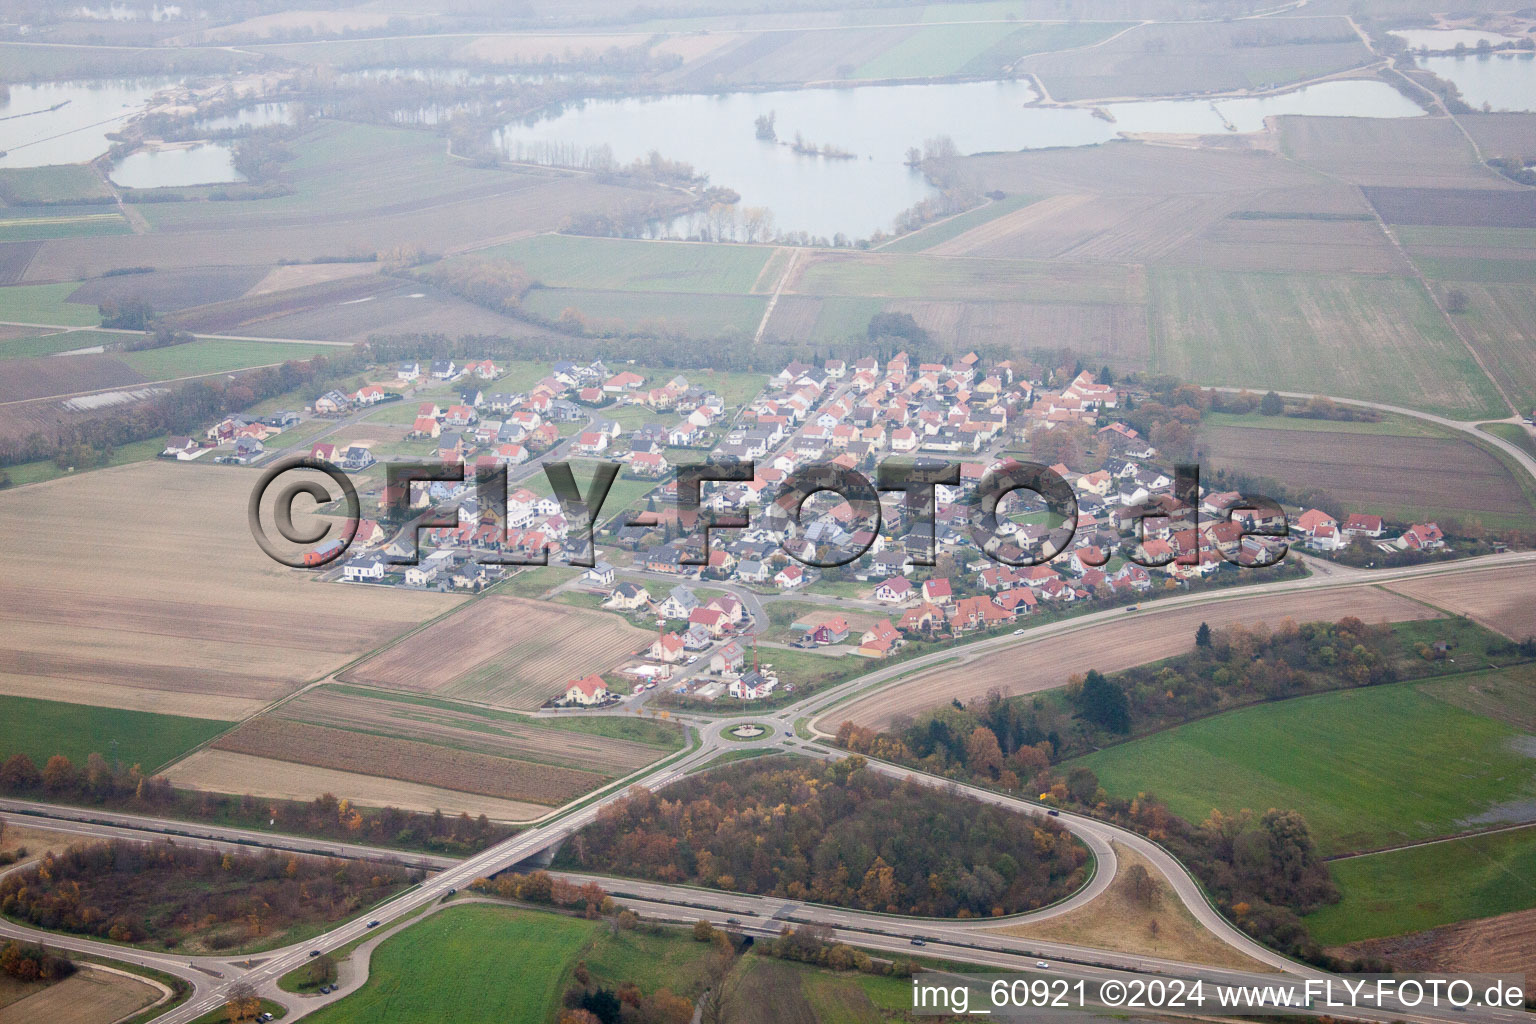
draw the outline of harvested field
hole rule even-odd
[[[1119,843],[1113,844],[1119,870],[1107,890],[1087,905],[1037,923],[1006,926],[995,929],[997,933],[1221,967],[1250,972],[1270,972],[1270,968],[1242,954],[1200,925],[1182,903],[1162,873],[1137,851]],[[1127,874],[1134,865],[1143,868],[1153,881],[1154,891],[1150,900],[1137,896]]]
[[[762,245],[714,244],[587,237],[556,234],[544,234],[475,254],[479,257],[505,258],[520,264],[532,278],[546,287],[671,293],[748,294],[775,249]]]
[[[358,301],[331,302],[243,326],[240,332],[258,337],[305,338],[359,342],[376,333],[405,333],[442,334],[446,336],[479,335],[523,337],[544,332],[534,326],[425,286],[407,286]]]
[[[1170,196],[1058,195],[982,225],[927,251],[936,255],[965,255],[999,258],[1024,258],[1099,261],[1140,261],[1164,256],[1189,242],[1203,230],[1220,221],[1241,199],[1236,196],[1213,197],[1197,193]]]
[[[1010,345],[1022,352],[1045,346],[1064,346],[1083,356],[1126,369],[1146,369],[1149,355],[1145,309],[1137,305],[997,302],[896,301],[885,304],[885,310],[910,313],[919,324],[957,353],[988,344]],[[775,310],[774,328],[778,327],[778,313],[782,303]]]
[[[1532,578],[1530,568],[1512,567],[1390,584],[1389,589],[1415,599],[1425,601],[1455,614],[1464,615],[1489,628],[1517,640],[1536,635],[1536,603],[1532,602]]]
[[[1372,55],[1343,17],[1296,17],[1263,21],[1203,21],[1140,25],[1100,46],[1026,58],[1016,70],[1039,75],[1054,98],[1061,100],[1163,95],[1241,89],[1268,83],[1281,84],[1358,66],[1370,60]]]
[[[1323,184],[1316,173],[1296,163],[1275,158],[1273,154],[1246,150],[1175,147],[1125,141],[1096,146],[1050,149],[966,157],[961,164],[983,189],[1037,195],[1082,193],[1089,182],[1094,193],[1169,196],[1184,193],[1216,194],[1237,192],[1251,195],[1259,189],[1316,188]]]
[[[371,275],[348,277],[281,292],[270,292],[242,299],[239,293],[227,300],[198,304],[170,319],[181,330],[211,333],[235,333],[248,325],[322,306],[370,299],[382,293],[405,290],[407,286],[396,280]],[[262,275],[260,268],[242,268],[253,285]]]
[[[147,379],[114,355],[81,355],[77,356],[54,356],[6,360],[4,374],[0,374],[0,402],[16,402],[127,386],[144,383]],[[76,345],[69,334],[63,334],[60,344]]]
[[[0,242],[0,285],[9,285],[17,283],[21,280],[34,255],[41,244],[40,240]]]
[[[146,463],[88,473],[0,493],[0,519],[36,525],[0,536],[0,553],[13,575],[0,600],[0,692],[219,719],[239,719],[458,603],[457,596],[323,585],[267,559],[248,533],[245,507],[256,473],[197,466]]]
[[[0,1024],[34,1024],[39,1021],[47,1021],[51,1024],[106,1024],[126,1018],[161,999],[165,988],[120,972],[83,966],[76,973],[21,1000],[0,1008]]]
[[[556,806],[598,786],[605,778],[592,773],[411,740],[389,738],[294,721],[259,716],[213,743],[215,749],[299,764],[356,773],[497,798]]]
[[[1373,957],[1388,960],[1400,971],[1422,973],[1495,973],[1524,975],[1527,979],[1526,998],[1536,997],[1536,955],[1536,908],[1442,926],[1426,931],[1354,943],[1332,951],[1348,957]]]
[[[1167,262],[1233,270],[1406,275],[1412,270],[1372,217],[1362,221],[1275,217],[1259,219],[1229,217],[1218,220],[1167,257]]]
[[[1456,416],[1507,414],[1491,383],[1418,281],[1408,278],[1349,275],[1236,273],[1163,267],[1151,274],[1152,369],[1204,384],[1249,386],[1379,401]]]
[[[652,635],[635,627],[617,615],[495,595],[478,601],[455,615],[449,616],[342,674],[343,680],[479,701],[520,710],[535,710],[551,697],[563,694],[570,679],[611,670],[626,656],[643,647]]]
[[[1353,614],[1369,622],[1395,622],[1437,617],[1435,612],[1418,602],[1368,586],[1303,593],[1241,598],[1192,607],[1159,610],[1155,603],[1132,615],[1062,634],[1010,645],[1001,651],[962,653],[959,662],[895,684],[825,713],[815,724],[818,729],[832,733],[845,720],[876,729],[887,728],[896,718],[909,717],[954,699],[965,701],[979,698],[995,688],[1008,696],[1062,687],[1072,675],[1096,669],[1107,674],[1187,652],[1201,621],[1215,628],[1240,623],[1335,620]]]
[[[1391,224],[1499,228],[1536,228],[1536,192],[1526,189],[1494,190],[1482,189],[1410,188],[1365,188],[1364,193],[1383,220]]]
[[[1488,157],[1525,158],[1536,152],[1536,113],[1497,113],[1489,114],[1475,113],[1457,116],[1460,122]]]
[[[134,299],[146,300],[159,314],[238,298],[264,276],[264,271],[254,267],[231,267],[119,275],[94,279],[84,283],[69,296],[67,301],[88,304]]]
[[[391,807],[428,813],[441,809],[445,815],[484,813],[494,820],[512,822],[531,820],[548,812],[545,806],[447,790],[423,785],[213,749],[203,749],[172,767],[165,774],[175,786],[214,792],[307,801],[329,793],[368,807]]]
[[[1422,186],[1492,190],[1511,189],[1515,186],[1478,162],[1476,154],[1452,121],[1443,117],[1385,119],[1305,116],[1279,118],[1282,149],[1287,155],[1307,166],[1359,185],[1387,187]]]
[[[1387,515],[1396,520],[1486,514],[1526,518],[1535,512],[1522,485],[1496,456],[1472,442],[1449,438],[1405,437],[1287,429],[1275,431],[1244,427],[1202,430],[1202,454],[1212,467],[1272,478],[1295,488],[1318,487],[1336,499],[1342,509]]]
[[[565,730],[521,716],[463,704],[351,687],[328,685],[310,690],[272,712],[273,718],[402,739],[413,739],[474,752],[574,768],[608,777],[621,777],[656,760],[672,748],[637,741]]]
[[[358,262],[328,263],[285,265],[272,268],[245,295],[252,297],[335,281],[341,279],[379,273],[378,263]]]

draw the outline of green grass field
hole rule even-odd
[[[687,243],[542,234],[484,251],[481,255],[507,258],[524,266],[532,277],[546,286],[600,290],[701,293],[741,295],[749,292],[775,249],[765,246]]]
[[[1490,813],[1489,825],[1499,821],[1498,804],[1536,797],[1536,760],[1514,746],[1520,732],[1504,722],[1463,710],[1428,694],[1413,682],[1301,698],[1244,708],[1125,743],[1073,761],[1096,771],[1108,792],[1127,797],[1146,791],[1165,801],[1174,812],[1198,823],[1213,810],[1292,808],[1305,815],[1321,850],[1330,854],[1428,839],[1465,829],[1472,818]]]
[[[767,299],[762,296],[577,289],[565,288],[532,289],[523,299],[523,306],[532,312],[556,320],[568,309],[578,310],[593,328],[604,329],[611,322],[625,330],[641,327],[699,337],[713,337],[729,333],[749,335],[754,332],[765,310]]]
[[[502,1024],[509,1021],[541,1022],[552,1019],[562,991],[561,983],[580,952],[604,926],[598,922],[487,905],[469,905],[443,910],[385,940],[372,954],[368,981],[360,990],[340,1002],[320,1010],[308,1018],[317,1024],[369,1024],[382,1020],[408,1022],[452,1021],[456,1024]]]
[[[13,206],[77,202],[83,200],[110,199],[112,193],[100,175],[87,164],[64,164],[38,167],[0,169],[0,199]],[[112,212],[112,207],[104,206],[102,212]]]
[[[148,380],[163,380],[230,371],[342,352],[336,346],[216,340],[200,340],[188,344],[121,354],[119,358]]]
[[[1035,202],[1037,197],[1016,194],[999,201],[993,201],[940,222],[920,229],[879,247],[876,251],[892,253],[913,253],[922,251],[954,238],[978,226]]]
[[[1489,371],[1522,412],[1527,414],[1536,403],[1536,285],[1450,281],[1436,283],[1443,299],[1453,290],[1462,292],[1468,303],[1465,312],[1455,314],[1455,320],[1472,345],[1477,349]]]
[[[79,287],[74,281],[55,284],[31,285],[14,285],[0,288],[0,321],[49,324],[68,326],[97,326],[101,319],[96,306],[64,301]]]
[[[1471,257],[1458,257],[1414,255],[1414,262],[1427,277],[1437,280],[1491,283],[1526,284],[1536,283],[1536,259],[1486,259]]]
[[[42,239],[131,233],[131,229],[121,214],[108,207],[89,213],[60,213],[44,207],[27,209],[25,216],[15,209],[0,209],[0,241],[21,241]]]
[[[1536,826],[1331,862],[1330,870],[1344,897],[1340,903],[1322,909],[1305,918],[1315,938],[1325,946],[1415,932],[1467,919],[1486,917],[1536,907]]]
[[[24,752],[40,767],[50,755],[63,754],[80,766],[92,751],[116,758],[126,765],[139,764],[148,773],[228,728],[230,723],[11,696],[0,696],[0,753],[5,757]]]
[[[1403,245],[1411,247],[1418,246],[1479,247],[1536,250],[1536,228],[1496,228],[1436,226],[1399,225],[1394,229]]]
[[[40,460],[2,468],[0,472],[8,476],[13,487],[55,479],[69,474],[52,460]],[[118,466],[155,458],[165,447],[164,439],[157,438],[121,445],[114,448],[105,466]]]
[[[1461,417],[1507,415],[1492,385],[1418,282],[1406,278],[1247,273],[1164,268],[1150,273],[1150,323],[1153,369],[1204,384],[1244,386],[1372,400]]]
[[[0,359],[12,359],[44,357],[84,347],[90,347],[100,342],[91,337],[94,332],[70,331],[41,334],[28,337],[0,340]]]
[[[1479,429],[1518,446],[1529,455],[1536,457],[1536,441],[1524,427],[1518,424],[1510,423],[1491,423],[1482,425]]]
[[[1205,428],[1236,427],[1285,431],[1343,433],[1387,436],[1453,438],[1459,436],[1456,432],[1438,426],[1431,422],[1393,414],[1385,414],[1380,421],[1341,421],[1281,416],[1268,417],[1256,412],[1244,414],[1222,413],[1212,412],[1202,418],[1201,426]]]

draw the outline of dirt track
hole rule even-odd
[[[1125,619],[976,656],[913,678],[828,712],[816,725],[829,731],[846,719],[865,727],[886,728],[895,718],[910,716],[953,699],[972,700],[996,688],[1006,695],[1036,692],[1065,685],[1071,676],[1093,669],[1112,672],[1183,653],[1191,647],[1196,629],[1202,621],[1216,627],[1238,623],[1333,620],[1352,614],[1371,622],[1402,621],[1435,617],[1437,613],[1424,605],[1374,586],[1246,598],[1161,612],[1125,613]]]

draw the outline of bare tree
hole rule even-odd
[[[739,1019],[739,994],[746,973],[738,968],[738,959],[733,950],[727,947],[718,950],[709,957],[705,965],[706,994],[702,998],[700,1017],[701,1024],[730,1024]]]

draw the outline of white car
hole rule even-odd
[[[1021,628],[1013,631],[1013,635],[1023,635],[1026,631],[1025,629]]]
[[[1048,969],[1050,965],[1046,961],[1038,960],[1035,964],[1036,967],[1040,969]]]

